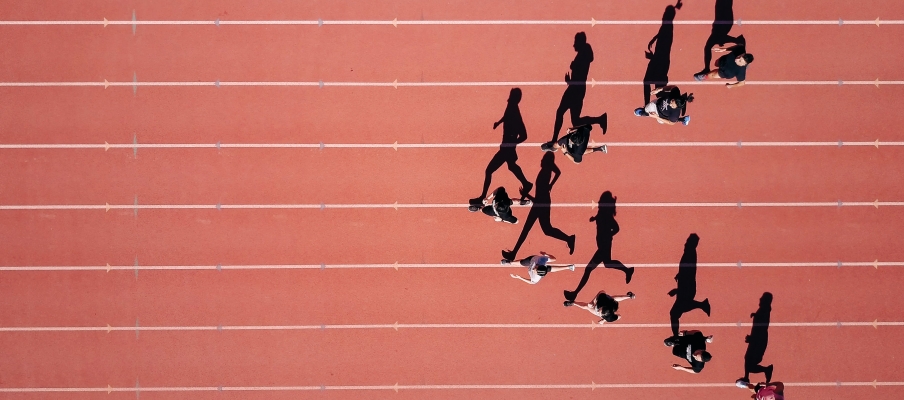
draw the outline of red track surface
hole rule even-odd
[[[629,286],[618,271],[597,269],[578,300],[587,300],[598,290],[638,293],[637,300],[622,304],[623,321],[591,331],[589,313],[561,307],[562,290],[574,288],[581,272],[552,274],[535,287],[508,278],[513,269],[481,268],[171,271],[0,271],[0,327],[158,327],[411,324],[586,324],[586,328],[378,328],[321,330],[0,332],[0,399],[132,398],[137,382],[143,399],[424,398],[558,398],[709,399],[748,398],[730,384],[743,373],[746,327],[706,327],[714,357],[702,374],[694,376],[669,369],[677,359],[661,344],[668,327],[617,327],[628,324],[667,324],[675,271],[688,233],[700,234],[699,263],[904,261],[904,207],[644,208],[619,206],[613,256],[627,263],[674,263],[676,268],[640,268]],[[591,155],[579,167],[557,157],[563,175],[552,190],[553,203],[588,203],[587,208],[553,208],[551,224],[578,238],[574,255],[535,226],[519,255],[548,250],[564,262],[585,265],[595,251],[592,201],[609,189],[624,203],[904,201],[901,147],[619,147],[620,142],[724,141],[844,142],[901,141],[904,115],[896,109],[903,86],[750,86],[736,90],[696,85],[690,127],[663,127],[629,114],[642,101],[639,85],[588,87],[584,115],[609,112],[608,155]],[[420,82],[559,81],[573,56],[573,33],[584,30],[596,56],[589,76],[599,81],[640,81],[647,64],[641,53],[659,26],[138,26],[134,35],[130,26],[0,26],[0,82],[102,82],[207,81]],[[503,113],[509,87],[220,87],[116,87],[0,87],[0,143],[42,144],[219,143],[494,143],[502,132],[490,127]],[[327,264],[491,264],[513,245],[522,227],[498,224],[462,209],[192,210],[0,210],[0,266]],[[479,193],[484,167],[497,149],[326,149],[168,149],[0,150],[0,205],[27,205],[180,204],[462,204]],[[903,326],[798,326],[810,322],[903,322],[902,267],[700,267],[697,276],[698,298],[710,298],[712,318],[696,310],[682,318],[682,324],[748,322],[763,291],[775,294],[765,363],[777,366],[774,379],[787,382],[789,397],[807,399],[899,399],[904,397]],[[331,2],[249,2],[53,1],[0,4],[1,20],[130,20],[133,8],[139,20],[581,20],[659,20],[666,1],[619,3],[493,1],[482,4],[378,0],[349,6]],[[741,26],[731,32],[744,34],[757,60],[750,70],[750,81],[903,80],[904,25]],[[735,2],[734,17],[746,20],[892,20],[904,18],[904,2],[774,2]],[[531,143],[548,140],[563,86],[528,86],[520,106]],[[678,25],[671,54],[670,79],[686,82],[697,70],[710,25]],[[724,384],[710,388],[499,389],[405,389],[413,385],[584,385],[591,384]],[[309,386],[382,386],[374,390],[155,391],[147,388]],[[687,1],[676,20],[712,20],[712,2]],[[518,160],[529,180],[536,176],[542,152],[522,145]],[[10,388],[99,388],[97,392],[2,392]],[[892,386],[806,387],[807,383],[874,382]],[[493,186],[518,187],[504,167],[493,175]]]

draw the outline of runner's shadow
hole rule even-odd
[[[615,219],[616,211],[616,202],[617,198],[613,196],[611,192],[607,191],[601,195],[598,204],[598,210],[596,215],[590,218],[590,222],[595,222],[597,231],[596,235],[597,249],[584,271],[582,278],[577,287],[574,291],[564,291],[565,298],[570,301],[574,301],[579,293],[588,281],[591,274],[600,264],[604,264],[605,268],[610,268],[623,271],[626,275],[626,282],[629,284],[634,272],[634,268],[627,268],[624,264],[617,260],[612,260],[611,253],[613,238],[619,231],[619,225]]]
[[[770,292],[764,292],[759,301],[759,307],[757,311],[750,316],[753,318],[750,335],[745,338],[745,342],[749,344],[744,358],[745,360],[744,367],[745,371],[744,380],[749,382],[749,375],[752,373],[764,373],[766,376],[766,382],[770,382],[772,377],[773,366],[771,365],[764,367],[760,365],[763,359],[768,343],[768,329],[770,322],[771,308],[773,296]]]
[[[515,147],[527,139],[526,127],[523,121],[519,106],[523,94],[519,88],[512,88],[503,117],[493,125],[495,130],[501,123],[503,128],[502,139],[499,150],[490,161],[485,171],[485,178],[481,196],[471,200],[471,204],[479,204],[487,195],[493,173],[499,169],[503,164],[507,164],[508,168],[520,182],[525,191],[530,191],[533,185],[525,176],[521,168],[517,163],[518,158]]]
[[[713,55],[712,48],[716,45],[723,46],[728,43],[732,43],[744,45],[745,41],[743,35],[737,37],[731,36],[729,34],[733,26],[734,19],[733,14],[733,0],[716,0],[715,5],[715,16],[711,33],[704,47],[704,69],[698,73],[709,73]]]
[[[577,53],[570,65],[570,73],[565,75],[567,87],[563,94],[556,112],[556,116],[552,141],[556,141],[564,123],[564,116],[567,110],[569,112],[572,127],[590,124],[598,124],[605,134],[607,130],[607,118],[605,113],[597,117],[581,117],[586,90],[586,82],[588,78],[590,65],[594,59],[593,52],[584,32],[580,32],[575,35],[573,47]]]
[[[669,292],[669,296],[675,297],[675,301],[670,311],[670,319],[672,332],[673,336],[678,336],[679,328],[679,320],[683,314],[696,309],[701,309],[709,316],[711,311],[708,298],[701,302],[695,300],[696,292],[697,254],[696,249],[699,242],[699,237],[692,232],[685,243],[683,255],[679,263],[679,270],[675,277],[677,287]]]
[[[669,81],[668,73],[670,66],[670,53],[674,37],[674,27],[673,23],[676,16],[676,10],[681,8],[682,4],[680,0],[675,6],[670,5],[666,7],[662,19],[662,23],[658,33],[650,40],[645,56],[649,61],[643,80],[644,90],[644,105],[650,103],[652,89],[666,86]]]
[[[550,222],[551,200],[551,191],[561,172],[555,163],[555,157],[553,152],[545,152],[541,160],[541,167],[534,185],[535,194],[532,198],[527,191],[522,191],[522,197],[532,200],[533,204],[525,220],[524,226],[515,247],[509,251],[502,250],[503,259],[514,260],[519,250],[535,222],[539,222],[544,234],[565,242],[569,248],[569,254],[573,254],[575,238],[574,234],[569,236],[557,228],[553,227]]]

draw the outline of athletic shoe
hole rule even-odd
[[[628,293],[627,291],[627,296],[631,298],[632,299],[634,299],[636,297],[634,293],[629,291]]]
[[[714,336],[712,335],[705,337],[705,341],[708,343],[713,343]]]
[[[568,266],[569,270],[571,271],[575,271],[575,266],[576,265],[572,264]]]
[[[469,205],[468,210],[471,212],[476,212],[480,210],[480,207],[475,205]]]
[[[502,218],[498,217],[494,217],[494,220],[497,222],[501,222],[503,221]]]
[[[531,200],[527,199],[524,199],[520,200],[519,204],[523,206],[528,206],[533,204]]]
[[[707,74],[704,73],[694,74],[694,79],[697,81],[703,81],[705,78]]]
[[[512,260],[504,259],[502,259],[501,262],[502,265],[510,265],[512,262]]]
[[[688,125],[690,120],[690,116],[686,116],[682,118],[682,124],[686,126]]]
[[[605,154],[607,154],[607,145],[602,145],[601,147],[595,148],[594,147],[593,152],[602,152]]]
[[[736,385],[738,388],[747,389],[749,384],[750,383],[746,380],[742,378],[736,381]]]
[[[554,151],[553,142],[547,142],[540,145],[541,150],[547,152],[552,152]]]
[[[644,110],[643,108],[638,108],[634,110],[634,115],[637,116],[646,116],[647,114]]]
[[[566,307],[569,307],[573,305],[574,302],[572,301],[566,301],[562,304]]]

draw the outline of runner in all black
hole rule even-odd
[[[506,222],[512,224],[517,224],[518,220],[512,214],[511,206],[513,202],[509,197],[503,187],[499,187],[486,199],[482,201],[484,206],[481,210],[485,214],[494,217],[495,221],[500,222]],[[473,204],[469,206],[469,211],[474,212],[478,211],[479,206]]]
[[[620,296],[610,296],[601,290],[592,301],[588,303],[584,303],[571,301],[565,301],[564,306],[569,307],[573,305],[588,311],[601,319],[598,323],[603,324],[606,322],[614,322],[620,319],[620,315],[616,313],[619,307],[619,302],[629,299],[634,299],[635,295],[629,291],[626,295]]]
[[[682,331],[676,336],[665,339],[665,345],[672,348],[673,355],[687,361],[691,367],[687,367],[676,364],[672,365],[673,369],[684,371],[690,373],[700,373],[704,367],[705,363],[711,360],[711,354],[706,351],[706,344],[713,342],[713,336],[705,336],[699,331]]]
[[[746,52],[746,46],[742,44],[738,44],[728,47],[721,47],[717,46],[713,47],[713,51],[718,53],[729,52],[718,59],[715,64],[716,69],[708,73],[699,73],[693,76],[698,81],[717,78],[728,79],[737,79],[736,83],[725,83],[728,88],[744,86],[746,79],[746,70],[750,63],[754,62],[754,56]]]
[[[590,138],[590,133],[593,128],[589,124],[569,129],[567,134],[556,142],[545,143],[541,145],[541,150],[554,152],[562,148],[565,156],[577,164],[582,161],[583,155],[595,152],[600,152],[607,153],[607,145],[591,145]]]
[[[655,119],[661,124],[673,125],[679,121],[685,126],[689,124],[690,116],[685,115],[687,103],[693,102],[694,98],[692,93],[686,93],[682,94],[679,88],[672,86],[666,86],[664,87],[655,89],[650,93],[656,95],[656,99],[645,106],[645,107],[634,109],[634,115],[644,117],[651,117]]]

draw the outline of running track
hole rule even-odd
[[[751,314],[764,290],[775,294],[766,359],[794,399],[896,399],[904,397],[902,359],[904,255],[900,239],[904,214],[903,115],[893,107],[904,92],[899,64],[904,60],[904,3],[894,1],[822,2],[735,2],[733,35],[743,33],[756,57],[746,87],[736,90],[688,82],[699,66],[713,15],[713,3],[688,0],[677,15],[670,78],[696,94],[690,127],[662,127],[629,115],[640,104],[645,45],[656,32],[665,2],[491,2],[480,4],[405,1],[333,2],[81,1],[0,4],[0,241],[0,398],[19,399],[546,398],[723,399],[748,397],[732,384],[741,375]],[[523,225],[501,225],[464,211],[464,202],[476,195],[502,129],[493,131],[513,82],[525,91],[521,107],[531,144],[548,140],[577,31],[586,31],[595,54],[583,114],[609,113],[608,155],[591,155],[580,167],[556,158],[563,175],[553,190],[552,224],[578,237],[575,255],[535,227],[519,255],[545,250],[582,267],[595,251],[592,203],[607,189],[619,197],[614,257],[639,268],[629,287],[619,272],[597,269],[579,298],[587,301],[596,290],[637,292],[639,299],[623,304],[623,321],[592,329],[590,314],[561,307],[561,290],[574,287],[581,272],[552,274],[533,287],[507,277],[520,269],[496,265],[500,250],[512,247]],[[691,311],[681,322],[716,336],[712,361],[700,376],[670,370],[675,358],[660,344],[668,331],[669,291],[686,236],[699,233],[698,298],[710,298],[713,317]],[[519,162],[529,179],[536,177],[541,152],[527,143],[519,148]],[[560,21],[554,24],[430,24],[421,21],[487,21]],[[503,167],[492,183],[514,190],[518,183]],[[292,25],[229,24],[230,21],[307,21]],[[16,25],[9,21],[84,21],[76,23]],[[798,21],[777,26],[749,21]],[[297,82],[284,88],[266,82]]]

